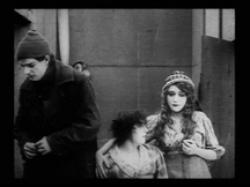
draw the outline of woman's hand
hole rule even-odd
[[[182,149],[185,154],[190,155],[196,155],[198,150],[199,149],[194,141],[190,139],[186,139],[188,140],[184,140],[182,145]]]
[[[184,137],[184,134],[182,133],[176,133],[175,131],[171,130],[169,130],[164,136],[164,142],[167,147],[173,147],[177,145],[181,142]]]
[[[110,150],[112,146],[114,146],[115,139],[113,138],[111,139],[100,148],[96,153],[96,173],[98,178],[106,178],[105,172],[105,168],[110,168],[110,165],[108,160],[107,155],[106,153]]]
[[[110,166],[106,155],[103,155],[102,152],[98,151],[96,153],[96,173],[98,178],[106,178],[106,177],[105,173],[104,168],[109,168]]]

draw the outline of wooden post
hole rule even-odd
[[[69,26],[68,13],[68,9],[59,9],[58,12],[58,26],[59,42],[59,46],[61,58],[62,63],[67,64],[69,64]]]

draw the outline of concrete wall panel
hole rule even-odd
[[[119,111],[128,110],[132,110],[137,108],[137,103],[136,96],[138,91],[136,82],[137,80],[137,70],[133,68],[122,68],[112,67],[102,68],[96,67],[98,68],[92,68],[91,70],[93,77],[93,85],[95,90],[96,96],[96,100],[99,106],[100,111],[102,119],[102,125],[98,135],[99,144],[103,144],[107,139],[111,137],[110,131],[110,127],[112,120],[116,115]]]
[[[186,10],[134,10],[133,9],[127,10],[114,9],[96,10],[88,9],[78,10],[70,9],[71,51],[71,62],[81,59],[86,61],[93,65],[133,65],[137,64],[156,65],[190,65],[191,61],[192,39],[192,10]]]

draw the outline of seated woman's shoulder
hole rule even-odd
[[[150,152],[156,154],[154,153],[158,154],[161,153],[160,149],[154,145],[150,144],[143,144],[143,147],[149,151]]]

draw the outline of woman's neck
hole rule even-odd
[[[182,131],[183,121],[183,116],[182,112],[178,112],[180,113],[172,113],[171,116],[170,116],[173,121],[173,126],[172,126],[177,132],[181,132]]]
[[[176,113],[178,112],[172,112],[170,116],[173,120],[181,120],[183,117],[183,113],[181,112]]]
[[[128,164],[132,166],[134,168],[140,168],[141,166],[140,158],[139,145],[134,143],[130,140],[127,140],[121,145],[116,148],[118,148],[119,158],[120,159],[124,161]]]
[[[136,152],[138,151],[138,144],[133,143],[131,140],[127,140],[122,144],[117,147],[122,151],[129,153]]]

